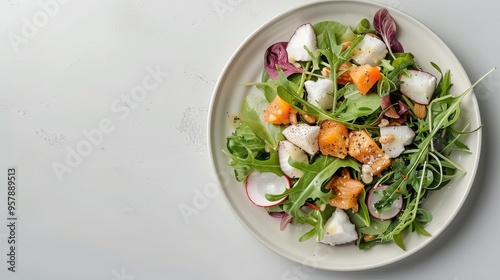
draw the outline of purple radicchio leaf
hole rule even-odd
[[[293,217],[285,212],[268,212],[269,215],[275,218],[279,218],[281,219],[280,224],[280,230],[283,231],[285,230],[288,224],[292,222],[293,218]]]
[[[301,69],[297,68],[292,64],[288,60],[288,55],[286,49],[288,42],[279,42],[272,45],[266,50],[264,59],[264,63],[265,69],[270,78],[274,79],[278,78],[277,66],[279,66],[287,77],[295,73],[301,73],[302,71]]]
[[[278,218],[282,218],[287,215],[288,215],[287,213],[283,211],[284,212],[268,212],[268,213],[271,217]]]
[[[401,44],[395,37],[396,33],[396,23],[389,13],[386,9],[379,9],[374,16],[373,25],[376,31],[381,35],[383,40],[387,46],[391,54],[396,53],[400,53],[404,52],[403,46]]]
[[[292,216],[288,214],[284,216],[283,216],[280,223],[280,230],[283,231],[287,228],[287,225],[291,223],[293,219],[293,216]]]
[[[402,124],[404,124],[406,121],[409,109],[409,107],[404,103],[400,101],[397,101],[397,103],[393,104],[391,100],[391,96],[390,95],[386,95],[382,97],[381,104],[381,109],[384,110],[383,116],[388,118],[391,119],[391,122]]]

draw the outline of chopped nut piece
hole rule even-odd
[[[330,77],[331,71],[329,67],[324,67],[321,71],[322,76],[326,77]]]
[[[395,136],[392,134],[388,134],[380,136],[379,141],[382,144],[386,144],[391,143],[395,140]]]
[[[306,113],[306,109],[307,108],[303,107],[304,113],[300,113],[300,115],[305,122],[309,124],[313,124],[316,123],[317,120],[316,117],[309,115]]]
[[[343,43],[341,43],[342,48],[342,52],[343,51],[349,47],[352,43],[352,41],[347,41]]]
[[[324,211],[326,208],[326,204],[324,203],[323,202],[320,206],[320,211]]]
[[[363,240],[367,242],[370,241],[374,240],[375,238],[375,236],[374,235],[370,235],[364,234],[363,236]]]
[[[313,116],[311,116],[307,114],[301,114],[301,115],[305,122],[309,123],[307,124],[312,124],[316,123],[316,118]]]
[[[396,119],[400,118],[400,117],[395,108],[391,106],[392,107],[389,107],[385,113],[385,116],[393,119]]]
[[[366,184],[370,184],[373,180],[372,167],[368,164],[363,164],[362,167],[362,172],[361,177],[362,181]]]
[[[290,114],[289,119],[291,124],[296,125],[298,122],[297,118],[297,114]]]
[[[427,112],[427,108],[426,106],[421,104],[415,103],[414,107],[413,108],[414,114],[415,114],[417,118],[422,119],[426,118]]]
[[[381,118],[379,125],[377,126],[381,127],[385,127],[389,125],[389,121],[388,120],[383,118],[382,120]]]

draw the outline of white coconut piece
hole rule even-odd
[[[435,76],[427,72],[418,70],[407,70],[410,76],[401,75],[400,80],[402,82],[400,86],[400,91],[406,96],[410,99],[417,103],[424,105],[428,105],[436,89],[437,79]]]
[[[306,124],[302,123],[295,125],[291,125],[284,129],[282,133],[286,139],[303,150],[310,155],[315,155],[319,150],[318,138],[319,134],[320,128],[319,126],[313,126]]]
[[[329,79],[325,79],[321,78],[316,81],[309,80],[304,83],[305,88],[307,93],[307,101],[312,104],[324,110],[328,110],[332,109],[333,105],[333,95],[332,97],[333,89],[333,82]]]
[[[321,243],[327,244],[332,246],[344,244],[352,242],[358,239],[358,234],[355,228],[355,225],[350,221],[348,216],[342,209],[336,208],[332,215],[325,224],[324,228],[325,232],[324,236],[322,240],[317,240]]]
[[[354,49],[352,53],[352,58],[357,64],[362,65],[368,64],[372,66],[376,66],[380,64],[382,60],[387,55],[388,51],[384,42],[377,38],[369,35],[365,35],[364,37],[358,44]]]
[[[306,48],[313,53],[316,52],[317,48],[316,34],[312,25],[313,24],[307,23],[298,27],[292,36],[289,41],[286,49],[288,56],[289,62],[293,64],[298,61],[308,61],[313,60],[311,56],[306,49]]]
[[[393,140],[388,143],[381,143],[382,149],[388,157],[394,158],[398,156],[405,150],[405,146],[410,145],[413,141],[415,137],[415,132],[411,128],[406,125],[402,125],[398,126],[388,126],[380,128],[380,133],[381,137],[388,135],[392,135]]]

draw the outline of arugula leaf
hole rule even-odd
[[[313,228],[304,234],[299,238],[299,242],[302,242],[314,237],[314,236],[318,236],[318,240],[319,240],[323,239],[324,233],[324,225],[327,219],[322,215],[321,211],[315,210],[316,211],[311,211],[308,215],[303,218],[305,222],[313,226]]]
[[[431,234],[429,232],[425,230],[424,225],[425,227],[425,223],[420,222],[418,221],[414,221],[412,225],[412,226],[416,231],[418,233],[421,235],[426,236],[431,236]]]
[[[343,167],[349,167],[359,171],[359,163],[351,159],[341,159],[329,156],[319,155],[313,163],[308,164],[292,161],[291,165],[305,172],[303,174],[291,188],[279,195],[266,195],[266,198],[270,200],[277,200],[288,195],[288,202],[290,205],[286,211],[291,215],[299,222],[304,222],[299,212],[300,208],[304,205],[306,201],[311,199],[314,200],[318,199],[327,205],[332,195],[331,191],[325,192],[323,190],[324,183],[332,177],[336,171]]]
[[[256,136],[246,123],[241,123],[230,136],[227,137],[226,144],[227,150],[232,154],[241,158],[246,158],[250,153],[256,152],[265,151],[265,142],[261,139]]]
[[[232,135],[228,136],[226,144],[227,151],[223,150],[224,153],[232,160],[230,164],[234,170],[236,179],[241,182],[245,180],[248,174],[254,170],[257,170],[261,172],[271,172],[281,176],[283,174],[279,165],[279,160],[277,152],[274,150],[269,150],[263,140],[256,136],[246,123],[242,123],[235,131]]]
[[[355,224],[356,228],[357,229],[370,227],[372,223],[372,219],[369,213],[368,208],[365,201],[366,201],[366,191],[363,189],[359,196],[358,201],[359,208],[357,212],[353,212],[351,208],[345,211],[346,213],[349,217],[351,221]]]
[[[250,83],[245,84],[248,86],[256,86],[257,89],[261,90],[264,95],[264,96],[268,102],[270,102],[274,99],[277,94],[276,90],[277,86],[277,81],[270,78],[268,73],[264,70],[262,74],[261,81],[262,82]]]
[[[230,164],[233,168],[235,173],[235,178],[239,181],[244,181],[248,174],[254,170],[262,172],[271,172],[280,176],[283,175],[279,163],[279,159],[276,149],[280,140],[284,138],[281,132],[281,127],[270,124],[263,120],[263,113],[269,103],[263,97],[256,95],[248,95],[243,102],[241,110],[241,116],[242,122],[232,135],[227,137],[226,143],[227,151],[222,151],[232,160]]]

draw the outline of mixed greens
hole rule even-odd
[[[372,23],[364,18],[354,28],[334,21],[300,25],[288,42],[278,42],[269,47],[264,55],[264,66],[261,82],[248,83],[264,93],[247,95],[240,110],[240,122],[233,133],[227,137],[227,150],[222,151],[229,157],[237,180],[246,183],[249,196],[259,192],[249,189],[267,184],[258,178],[259,174],[270,174],[283,180],[273,184],[288,185],[274,193],[263,193],[268,204],[257,203],[272,216],[282,218],[282,230],[289,223],[310,224],[312,229],[301,237],[300,242],[314,237],[320,242],[336,245],[353,242],[361,249],[366,249],[378,243],[394,242],[404,250],[403,236],[407,231],[430,236],[425,227],[432,219],[432,214],[421,206],[428,195],[444,186],[453,178],[465,174],[464,170],[449,158],[451,153],[468,152],[468,148],[459,138],[480,128],[457,127],[461,110],[460,103],[472,88],[457,96],[451,94],[451,73],[430,62],[440,77],[424,72],[411,53],[405,51],[396,37],[396,24],[386,9],[381,9],[375,15]],[[339,237],[339,227],[344,233]]]

